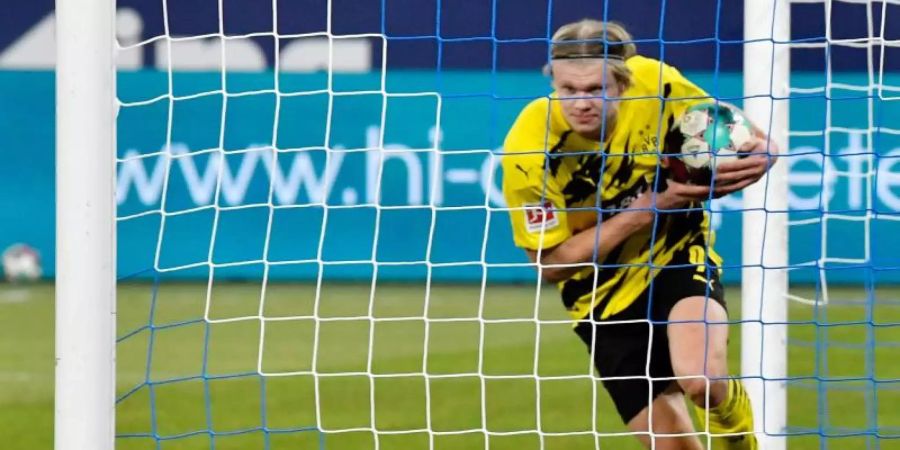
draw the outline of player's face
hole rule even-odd
[[[574,131],[586,137],[600,140],[602,131],[608,137],[617,111],[617,103],[608,99],[618,97],[621,93],[613,75],[610,65],[599,59],[591,60],[561,60],[552,62],[553,86],[560,99],[564,117]],[[603,130],[604,120],[607,128]]]

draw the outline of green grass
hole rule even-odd
[[[378,448],[382,450],[448,449],[594,449],[596,442],[591,430],[611,434],[625,431],[599,382],[592,379],[586,350],[571,330],[554,289],[529,286],[489,285],[483,297],[478,285],[432,285],[427,303],[424,284],[379,285],[372,296],[369,285],[328,283],[316,303],[315,285],[271,284],[262,303],[259,283],[220,283],[213,288],[207,310],[205,284],[162,283],[151,309],[152,285],[136,283],[119,286],[119,336],[139,330],[118,344],[118,395],[126,395],[117,408],[117,433],[147,437],[119,437],[118,449],[207,449],[256,449],[319,449],[320,439],[328,450],[362,450]],[[823,384],[813,379],[790,384],[788,419],[793,431],[822,428],[832,435],[872,429],[876,422],[882,435],[900,434],[900,385],[843,379],[875,376],[880,380],[900,380],[900,362],[889,344],[867,352],[865,342],[900,343],[900,306],[881,305],[869,312],[864,305],[814,307],[791,303],[791,340],[830,343],[818,351],[812,346],[792,345],[789,351],[791,376],[834,378]],[[16,286],[0,285],[0,435],[8,449],[52,449],[53,294],[51,285]],[[900,442],[868,436],[822,437],[816,432],[790,437],[789,449],[900,448]],[[633,437],[600,436],[600,449],[638,449]],[[740,326],[733,326],[730,353],[732,372],[739,370]],[[829,294],[835,299],[863,299],[862,289],[833,289]],[[900,302],[900,289],[887,287],[876,292],[878,302]],[[731,318],[739,318],[738,288],[731,288]],[[795,294],[811,296],[809,289],[796,289]]]

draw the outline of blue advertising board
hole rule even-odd
[[[370,280],[374,269],[382,280],[481,280],[485,272],[491,280],[534,281],[534,269],[524,266],[524,253],[512,245],[509,222],[500,191],[499,153],[505,132],[525,102],[548,93],[548,79],[534,72],[408,72],[335,75],[328,95],[326,74],[278,74],[270,72],[228,75],[224,95],[220,73],[177,73],[173,79],[174,98],[167,95],[167,74],[154,71],[123,72],[119,78],[118,153],[119,275],[151,275],[154,266],[172,277],[206,278],[208,260],[218,265],[215,277],[259,277],[264,261],[272,264],[269,275],[276,279],[315,279],[322,263],[327,277]],[[900,281],[900,241],[896,237],[900,212],[900,136],[890,130],[890,117],[899,117],[900,103],[876,100],[855,90],[833,89],[828,95],[813,93],[791,100],[791,151],[779,162],[790,167],[789,187],[792,282],[814,282],[825,267],[829,281]],[[13,108],[0,108],[1,175],[9,188],[0,193],[0,247],[24,241],[39,249],[52,276],[54,187],[53,74],[48,72],[0,72],[0,102]],[[712,202],[713,221],[718,233],[716,246],[726,259],[725,280],[738,281],[741,244],[740,196],[731,196]],[[694,73],[689,76],[719,98],[739,98],[742,84],[739,74]],[[791,82],[799,86],[823,85],[819,75],[797,73]],[[840,79],[847,84],[868,85],[866,75],[846,74]]]

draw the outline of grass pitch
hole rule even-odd
[[[324,449],[328,450],[505,449],[639,449],[633,437],[614,435],[625,431],[601,384],[592,378],[587,351],[572,331],[554,288],[528,286],[489,285],[483,293],[478,285],[433,285],[427,295],[425,284],[355,284],[325,283],[317,298],[314,284],[272,284],[263,293],[259,283],[217,283],[207,295],[207,285],[164,282],[156,288],[150,284],[121,284],[119,291],[117,449]],[[878,288],[874,308],[861,289],[831,289],[830,298],[840,300],[824,308],[791,303],[790,348],[789,421],[789,449],[900,449],[900,403],[900,363],[896,355],[900,340],[900,288]],[[50,449],[53,445],[53,293],[51,284],[24,286],[0,285],[0,434],[7,449]],[[730,352],[732,372],[739,371],[740,326],[733,325]],[[738,288],[729,289],[732,320],[739,320]],[[795,294],[812,298],[811,289],[794,289]]]

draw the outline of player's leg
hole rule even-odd
[[[728,391],[727,343],[728,339],[727,313],[720,304],[699,295],[680,300],[672,308],[669,314],[667,331],[674,375],[679,377],[678,382],[685,394],[695,404],[702,407],[707,406],[707,387],[709,387],[708,399],[710,406],[716,407],[726,399]]]
[[[638,438],[645,447],[660,450],[701,450],[703,446],[695,435],[693,425],[680,388],[674,381],[668,388],[654,399],[651,407],[645,408],[627,423],[629,430],[637,434]],[[652,413],[652,435],[648,435],[647,431],[651,429],[651,411]]]
[[[753,428],[753,418],[749,400],[741,382],[728,377],[727,358],[727,342],[728,338],[727,313],[722,305],[705,297],[694,296],[686,298],[676,303],[669,315],[668,335],[673,371],[676,377],[689,377],[679,379],[679,385],[696,406],[698,416],[704,428],[708,425],[711,434],[730,434],[751,432]],[[734,435],[724,439],[725,447],[731,450],[757,449],[756,439],[751,435]]]
[[[706,255],[706,244],[699,239],[674,256],[671,267],[662,270],[655,280],[653,314],[654,320],[665,321],[672,370],[685,394],[695,405],[703,430],[709,429],[712,434],[728,434],[733,436],[721,440],[729,450],[748,450],[757,448],[755,437],[748,433],[753,431],[753,419],[749,401],[741,382],[728,378],[727,354],[728,330],[723,288],[719,280],[718,257]]]
[[[651,326],[648,322],[617,323],[584,321],[574,329],[588,347],[603,383],[624,423],[633,431],[647,448],[679,450],[694,450],[703,448],[695,432],[681,390],[672,378],[668,341],[664,324],[655,326],[651,335]],[[646,316],[647,305],[646,301],[635,304],[631,311]],[[619,321],[635,317],[620,317]]]

